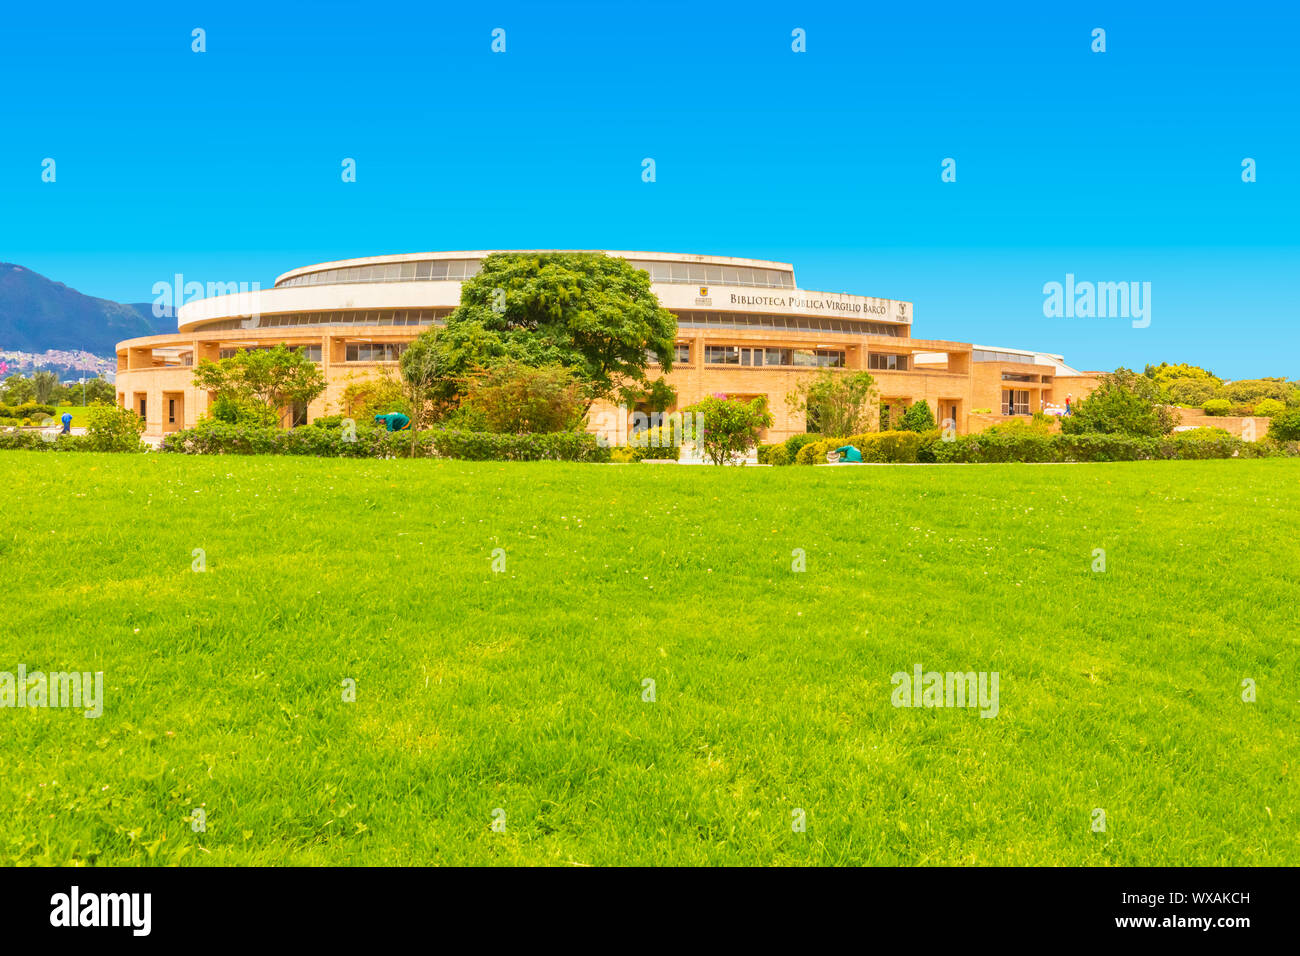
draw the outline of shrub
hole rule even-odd
[[[676,426],[671,422],[658,428],[645,429],[634,436],[629,447],[636,461],[651,460],[680,460],[680,443],[685,437],[678,418]]]
[[[1191,407],[1198,407],[1215,396],[1217,380],[1206,378],[1180,378],[1171,380],[1165,383],[1165,393],[1169,401],[1175,404]]]
[[[1227,416],[1233,408],[1231,404],[1227,399],[1217,398],[1205,401],[1202,405],[1202,410],[1206,415],[1213,416]]]
[[[52,438],[43,436],[41,432],[15,430],[0,430],[0,450],[67,451],[83,451],[90,450],[86,436],[58,435]]]
[[[310,422],[307,427],[326,428],[341,428],[346,417],[347,416],[339,415],[320,416]]]
[[[1271,398],[1286,403],[1296,386],[1281,378],[1263,378],[1265,379],[1243,380],[1224,383],[1216,392],[1216,397],[1226,399],[1235,404],[1253,406],[1262,399]]]
[[[939,441],[940,434],[937,430],[920,433],[906,431],[888,431],[884,432],[873,432],[839,438],[825,439],[805,445],[795,458],[796,464],[809,465],[825,463],[828,452],[846,445],[854,445],[861,453],[863,462],[880,463],[914,463],[922,460],[933,461],[928,447]]]
[[[788,452],[785,443],[765,444],[757,446],[757,458],[759,464],[767,464],[776,466],[789,465],[793,460]]]
[[[209,405],[207,415],[199,420],[200,425],[207,423],[219,423],[231,425],[266,426],[278,426],[282,417],[278,410],[256,400],[229,395],[218,395]]]
[[[800,433],[792,435],[785,440],[784,445],[787,454],[793,462],[799,452],[805,445],[821,440],[824,436],[818,433]]]
[[[47,417],[54,416],[57,410],[55,406],[47,404],[42,404],[28,401],[17,405],[6,405],[0,404],[0,418],[19,420],[29,420],[40,421]]]
[[[803,412],[808,426],[833,434],[853,433],[870,428],[875,395],[874,380],[870,373],[827,368],[809,378],[805,378],[786,397],[786,403],[793,413]]]
[[[1254,406],[1253,412],[1255,416],[1272,418],[1271,417],[1286,410],[1286,405],[1281,401],[1271,398],[1267,398],[1262,400]]]
[[[772,418],[764,396],[746,402],[714,395],[696,403],[686,410],[703,416],[697,440],[710,460],[719,465],[729,461],[757,444],[760,431],[772,425]]]
[[[146,424],[133,410],[116,406],[93,406],[87,409],[87,446],[93,451],[118,452],[135,452],[143,449],[140,438]]]
[[[1159,387],[1154,380],[1121,367],[1112,373],[1102,375],[1097,388],[1087,397],[1072,407],[1071,414],[1061,420],[1061,432],[1072,434],[1106,433],[1153,437],[1170,433],[1177,422],[1177,414],[1169,407],[1160,403]]]
[[[996,423],[983,430],[980,434],[985,435],[1046,435],[1050,433],[1052,424],[1057,421],[1056,417],[1044,415],[1040,420],[1036,412],[1034,416],[1029,422],[1019,418]]]
[[[462,407],[477,409],[484,415],[489,431],[520,434],[568,431],[580,426],[587,404],[587,396],[574,369],[558,365],[535,367],[507,359],[478,373],[472,378]]]
[[[378,377],[348,382],[340,397],[340,406],[345,416],[358,421],[372,421],[375,415],[397,412],[411,416],[410,404],[403,390],[402,384],[385,368]]]
[[[898,428],[902,431],[920,433],[933,430],[937,427],[933,413],[927,401],[923,400],[911,404],[905,411],[898,422]]]
[[[493,430],[489,427],[488,418],[480,408],[467,406],[461,406],[447,412],[438,419],[437,427],[449,430],[484,432]]]
[[[1295,408],[1288,408],[1282,412],[1272,416],[1267,436],[1271,440],[1279,442],[1291,442],[1300,440],[1300,407]]]

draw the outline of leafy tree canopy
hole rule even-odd
[[[1061,431],[1068,434],[1087,433],[1113,433],[1153,437],[1169,434],[1178,421],[1178,415],[1162,401],[1161,389],[1154,379],[1121,367],[1113,373],[1103,374],[1095,391],[1072,408],[1072,414],[1061,419]]]
[[[899,429],[918,433],[930,431],[937,427],[933,413],[927,401],[923,399],[909,406],[900,418]]]
[[[826,369],[814,376],[805,378],[786,397],[786,403],[792,412],[803,411],[806,417],[806,426],[809,431],[832,436],[852,435],[867,431],[871,425],[876,395],[873,377],[868,373]]]
[[[719,465],[726,463],[758,443],[762,429],[770,427],[773,420],[764,396],[745,401],[713,395],[698,402],[686,410],[697,414],[696,439],[712,462]]]
[[[448,361],[440,363],[445,382],[463,388],[468,375],[502,356],[535,368],[557,365],[572,368],[591,399],[611,397],[620,386],[644,382],[649,352],[658,357],[665,372],[670,370],[677,329],[675,315],[660,306],[651,289],[648,274],[631,266],[627,261],[597,253],[496,253],[484,258],[479,272],[463,284],[460,305],[449,315],[445,327],[432,336]]]
[[[269,349],[240,350],[230,357],[214,362],[205,359],[194,369],[195,386],[215,393],[217,398],[236,403],[254,402],[277,411],[293,404],[310,402],[325,391],[326,381],[319,367],[307,358],[301,349],[290,349],[281,344]]]

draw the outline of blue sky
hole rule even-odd
[[[1299,375],[1300,177],[1300,12],[1295,4],[1044,4],[594,3],[380,4],[145,4],[10,6],[0,38],[0,77],[7,100],[0,130],[0,260],[18,262],[84,292],[124,301],[151,301],[153,284],[182,272],[188,280],[261,282],[297,265],[352,256],[441,249],[568,247],[701,252],[793,261],[801,287],[913,300],[917,336],[1057,351],[1080,369],[1188,360],[1227,376]],[[1042,285],[1070,273],[1080,280],[1151,282],[1151,326],[1135,330],[1127,319],[1044,318]],[[191,53],[192,28],[207,30],[207,53]],[[1242,158],[1256,159],[1258,182],[1241,182]],[[506,29],[506,54],[489,51],[494,27]],[[807,53],[790,52],[793,28],[807,31]],[[43,158],[57,160],[57,182],[40,182]],[[357,160],[357,183],[341,182],[343,158]],[[657,182],[641,182],[642,158],[656,159]],[[940,163],[956,159],[957,182],[940,182]],[[1106,29],[1106,53],[1090,52],[1095,27]]]

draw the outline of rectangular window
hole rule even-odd
[[[390,362],[397,361],[406,347],[406,343],[349,343],[346,347],[346,362]]]
[[[705,360],[707,364],[740,364],[740,347],[726,346],[711,346],[706,346],[706,353]]]
[[[168,399],[168,419],[169,423],[175,423],[176,420],[175,415],[175,399]]]
[[[868,360],[868,368],[875,370],[896,370],[903,371],[908,369],[910,356],[887,353],[869,353]]]
[[[147,405],[145,396],[144,397],[139,398],[139,414],[142,419],[147,419]]]
[[[1002,393],[1002,415],[1030,415],[1029,404],[1029,390],[1004,389]]]
[[[1000,377],[1004,381],[1014,382],[1035,383],[1039,381],[1038,376],[1031,374],[1026,374],[1003,372]]]
[[[674,359],[674,363],[689,364],[691,360],[691,347],[689,343],[677,343],[675,346]]]

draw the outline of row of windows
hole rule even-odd
[[[479,259],[438,259],[351,267],[318,271],[289,278],[276,284],[276,288],[316,285],[376,282],[463,280],[478,274],[481,264]]]
[[[751,348],[736,346],[721,346],[705,345],[705,364],[753,366],[816,367],[844,367],[846,354],[841,350],[817,349],[767,348]]]
[[[1027,373],[1018,373],[1002,372],[1001,377],[1002,381],[1032,383],[1051,383],[1052,377],[1048,375],[1039,375]]]
[[[370,326],[407,325],[430,325],[450,312],[447,308],[395,310],[343,311],[277,314],[260,316],[259,327],[339,325],[366,325]]]
[[[705,361],[710,364],[736,364],[744,366],[829,367],[842,367],[844,363],[844,352],[840,350],[780,348],[706,345]],[[887,370],[906,371],[910,366],[910,356],[886,353],[868,353],[868,368],[875,370]],[[689,343],[675,343],[674,365],[689,364],[691,360],[691,347]]]
[[[794,289],[794,273],[762,268],[738,267],[669,262],[629,261],[632,266],[650,272],[651,282],[706,285],[716,285]]]
[[[346,362],[396,362],[407,347],[408,343],[351,343],[346,346]]]
[[[233,318],[200,324],[194,327],[193,331],[220,331],[238,329],[244,327],[245,320],[242,318]]]
[[[292,348],[302,351],[305,357],[312,362],[322,362],[322,347],[318,345],[306,345],[304,346],[292,346]],[[272,349],[276,346],[257,346],[257,347],[223,348],[219,350],[219,359],[232,358],[239,350],[247,352]]]
[[[1017,353],[976,349],[972,351],[972,360],[976,362],[1012,362],[1034,364],[1034,357]]]
[[[768,329],[775,331],[814,331],[898,337],[906,332],[907,326],[828,317],[768,315],[703,311],[683,311],[678,314],[678,326],[684,328]],[[427,325],[436,323],[452,311],[446,308],[428,309],[313,312],[309,313],[289,313],[261,316],[257,327],[341,325]],[[244,319],[228,319],[196,326],[193,331],[212,331],[231,330],[244,327]],[[1011,354],[975,352],[979,354]],[[991,361],[995,359],[977,359],[977,361]]]
[[[795,331],[824,331],[854,334],[867,334],[897,337],[907,328],[885,323],[865,322],[830,317],[770,315],[705,311],[680,311],[678,315],[678,326],[688,328],[724,328],[745,329],[752,328]]]
[[[875,370],[891,370],[906,371],[909,367],[910,356],[885,353],[868,353],[868,368]]]

